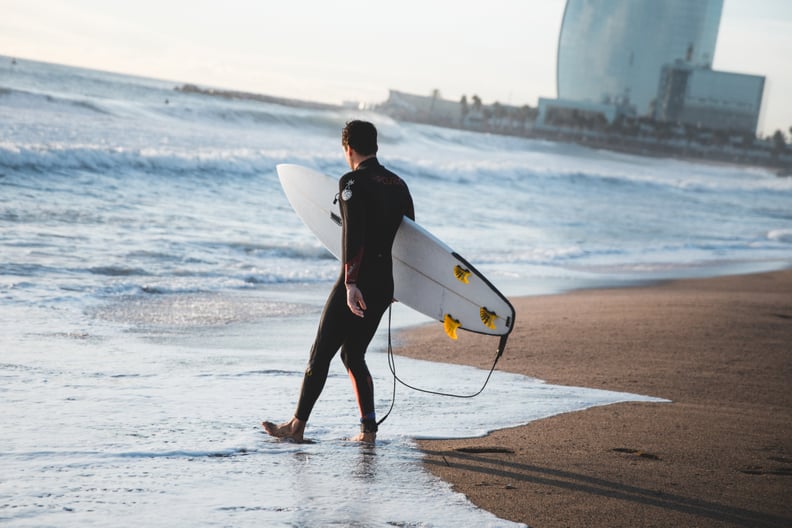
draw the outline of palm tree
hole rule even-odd
[[[464,126],[464,123],[465,119],[469,112],[468,102],[467,97],[466,95],[463,95],[460,100],[460,104],[461,122]]]
[[[478,112],[481,111],[482,106],[482,102],[481,98],[477,95],[473,95],[472,97],[473,103],[473,109]]]
[[[433,112],[436,100],[440,98],[441,97],[439,89],[436,88],[432,90],[431,98],[432,97],[429,113],[430,117]]]
[[[786,144],[784,134],[780,129],[775,131],[772,137],[774,147],[773,151],[775,155],[782,152],[785,150]]]
[[[532,110],[530,106],[526,104],[519,108],[517,112],[517,118],[521,125],[521,131],[525,132],[526,125],[529,118],[531,116]]]

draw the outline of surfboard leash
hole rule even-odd
[[[392,412],[395,404],[396,390],[397,382],[410,389],[420,392],[441,396],[465,399],[473,398],[481,394],[486,387],[504,350],[506,342],[507,334],[501,337],[496,356],[490,369],[482,386],[477,392],[470,394],[459,394],[449,393],[416,387],[403,381],[396,373],[391,334],[392,312],[392,303],[388,309],[388,349],[387,351],[389,368],[393,376],[393,384],[391,405],[384,417],[377,421],[378,426],[384,422]]]

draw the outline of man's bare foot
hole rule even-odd
[[[304,437],[304,433],[306,422],[293,417],[291,420],[280,425],[276,425],[271,422],[267,421],[262,422],[262,426],[268,434],[274,437],[291,440],[297,443],[301,443],[305,442]]]
[[[356,436],[350,439],[352,441],[366,443],[374,444],[376,441],[376,432],[361,432]]]

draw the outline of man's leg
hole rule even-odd
[[[304,430],[311,412],[323,389],[328,375],[330,362],[341,345],[346,327],[352,315],[346,306],[346,292],[343,281],[338,281],[331,293],[325,305],[304,376],[296,412],[292,419],[279,425],[266,421],[262,424],[267,433],[273,436],[281,438],[289,438],[299,442],[304,441]]]
[[[353,316],[346,305],[346,291],[344,283],[339,280],[334,288],[326,304],[321,318],[304,377],[296,412],[294,417],[307,422],[312,410],[322,391],[327,378],[331,361],[342,344]]]
[[[373,307],[370,303],[364,318],[355,320],[349,335],[341,347],[341,356],[351,380],[359,407],[362,427],[361,432],[355,439],[373,443],[376,436],[376,419],[373,381],[365,360],[365,354],[368,346],[375,334],[382,316],[390,302],[389,298],[387,302],[376,302]]]

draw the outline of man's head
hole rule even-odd
[[[377,140],[377,131],[374,125],[370,122],[359,120],[354,120],[346,123],[342,131],[342,145],[346,151],[349,146],[362,157],[368,157],[376,155],[378,149]]]

